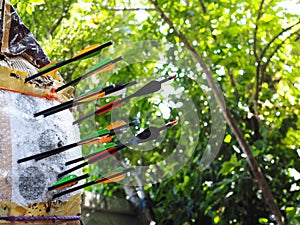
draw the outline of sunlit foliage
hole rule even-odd
[[[199,172],[199,163],[209,136],[211,125],[210,108],[201,87],[190,78],[189,73],[195,69],[191,59],[174,33],[162,20],[151,4],[144,0],[139,1],[47,0],[14,1],[20,15],[39,41],[51,59],[57,61],[67,58],[86,46],[113,40],[116,46],[120,46],[139,41],[154,40],[175,45],[165,55],[178,66],[163,65],[159,68],[151,62],[136,63],[119,69],[112,77],[108,73],[77,85],[78,93],[94,86],[99,82],[103,85],[152,77],[156,74],[166,76],[175,73],[181,75],[174,83],[174,88],[182,91],[193,104],[197,106],[198,124],[199,129],[187,134],[191,139],[184,142],[187,146],[197,139],[197,146],[189,162],[176,173],[160,183],[145,186],[145,190],[152,200],[156,221],[160,224],[237,224],[241,225],[266,224],[274,224],[274,220],[251,173],[244,155],[241,151],[231,131],[227,130],[220,152],[208,169]],[[186,0],[174,1],[160,0],[159,4],[207,62],[223,92],[228,107],[243,131],[247,140],[267,179],[278,205],[289,224],[300,224],[300,189],[299,185],[300,173],[300,131],[299,109],[300,101],[300,38],[299,11],[293,10],[292,4],[285,1],[242,1],[238,0],[224,1],[201,0],[197,1]],[[134,106],[124,106],[124,112],[129,112],[129,118],[139,117],[142,121],[142,127],[146,127],[149,122],[158,123],[172,119],[180,118],[180,112],[184,110],[185,104],[179,104],[177,108],[167,103],[167,109],[162,107],[165,100],[160,94],[155,97],[134,102]],[[167,133],[163,141],[152,152],[125,151],[119,157],[129,164],[149,164],[161,160],[171,153],[176,146],[182,132],[189,132],[178,127]],[[92,64],[101,57],[65,67],[60,71],[67,81],[80,75]],[[120,184],[92,187],[91,191],[109,195],[125,196]],[[105,100],[76,109],[76,116],[83,115],[94,110],[95,106],[104,104]],[[103,173],[106,168],[100,164],[89,168],[93,176]],[[101,127],[108,125],[110,114],[97,119]],[[84,134],[96,128],[87,122],[81,129]],[[171,171],[175,164],[168,164],[165,170]],[[104,55],[108,57],[112,54],[105,50]],[[85,147],[84,152],[91,151]],[[129,44],[128,49],[135,47]]]

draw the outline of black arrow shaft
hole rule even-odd
[[[64,176],[72,172],[84,167],[85,166],[89,165],[88,164],[87,162],[83,162],[83,163],[67,170],[59,174],[58,175],[59,178]]]
[[[73,160],[71,160],[65,163],[66,166],[76,163],[82,161],[86,159],[86,157],[81,157],[77,158]]]
[[[50,112],[58,110],[58,109],[63,108],[65,107],[73,104],[73,100],[68,100],[70,101],[67,101],[58,105],[54,106],[50,108],[46,109],[34,114],[35,117],[48,113],[50,113]]]
[[[60,147],[56,149],[45,152],[44,152],[34,155],[20,159],[16,162],[21,163],[34,159],[39,160],[49,156],[51,151],[51,154],[52,156],[54,151],[56,155],[57,154],[59,153],[67,150],[77,146],[77,143],[73,143],[65,146]]]
[[[34,114],[35,117],[42,115],[45,117],[49,116],[53,114],[70,108],[85,103],[84,99],[90,98],[99,94],[104,93],[103,97],[107,95],[118,91],[128,86],[134,85],[138,82],[134,81],[132,82],[119,84],[115,86],[116,85],[113,85],[106,87],[101,90],[79,97],[73,100],[70,100],[68,101],[44,110]]]

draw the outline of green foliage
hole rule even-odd
[[[246,157],[239,148],[233,134],[228,129],[220,153],[207,170],[199,171],[201,157],[208,141],[211,125],[210,107],[203,91],[188,75],[197,72],[196,65],[173,32],[162,20],[151,4],[146,1],[135,2],[118,0],[112,1],[90,1],[76,0],[60,1],[56,0],[28,1],[14,1],[24,22],[32,31],[52,60],[57,61],[68,58],[86,46],[113,40],[121,52],[136,47],[127,43],[146,40],[158,40],[165,43],[169,42],[175,44],[166,53],[168,60],[179,66],[177,70],[167,65],[158,68],[151,62],[142,61],[117,70],[113,77],[109,72],[79,84],[76,89],[78,94],[96,86],[99,81],[104,86],[112,83],[152,77],[156,73],[165,76],[175,73],[182,75],[173,83],[176,90],[182,88],[186,98],[197,106],[197,111],[199,129],[191,132],[180,125],[167,132],[164,137],[152,151],[144,152],[129,149],[117,156],[132,165],[149,165],[162,160],[174,152],[181,135],[191,137],[182,141],[190,150],[193,140],[198,140],[196,150],[187,152],[192,158],[176,173],[172,172],[178,163],[167,164],[164,169],[150,171],[146,184],[152,183],[151,174],[160,173],[169,178],[156,184],[146,185],[145,190],[155,203],[153,208],[158,224],[206,224],[235,225],[274,224],[274,219],[269,210],[248,166]],[[159,0],[159,5],[188,39],[210,66],[215,78],[222,89],[228,107],[244,133],[244,137],[251,146],[254,155],[262,168],[277,202],[290,225],[300,224],[300,202],[299,181],[294,172],[300,170],[300,132],[299,108],[300,102],[300,63],[299,24],[278,36],[282,30],[299,21],[298,16],[282,8],[284,1],[265,1],[259,18],[260,1],[245,0],[215,1],[206,0],[194,1],[187,0],[177,1]],[[154,98],[140,99],[124,106],[122,115],[142,119],[142,127],[152,124],[174,119],[184,114],[185,102],[180,98],[184,105],[175,107],[168,106],[171,115],[163,117],[165,112],[161,108],[164,98],[158,94]],[[60,70],[67,81],[79,76],[101,59],[112,56],[106,49],[101,56],[71,65]],[[90,191],[111,195],[124,196],[121,185],[93,186]],[[111,159],[103,163],[86,168],[94,178],[114,167],[115,160]],[[87,104],[76,109],[76,117],[87,114],[109,100],[105,99],[92,104]],[[88,121],[80,128],[83,136],[97,129]],[[110,114],[97,118],[98,125],[103,128],[108,125]],[[84,147],[84,153],[88,153],[98,146]],[[140,7],[150,10],[127,10]]]

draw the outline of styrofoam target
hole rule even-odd
[[[67,169],[64,163],[69,160],[81,156],[81,148],[79,147],[70,150],[47,158],[39,161],[32,160],[24,163],[18,164],[16,160],[53,149],[80,140],[78,128],[72,125],[73,117],[70,111],[66,110],[57,114],[45,118],[41,117],[34,118],[33,114],[39,110],[48,108],[60,102],[52,100],[50,101],[45,99],[2,90],[0,93],[0,102],[1,106],[0,111],[0,138],[1,136],[0,145],[0,175],[1,173],[0,185],[3,189],[0,196],[0,200],[5,201],[11,201],[22,206],[26,206],[33,203],[46,202],[50,200],[55,192],[50,192],[46,189],[58,180],[57,175]],[[61,197],[61,200],[67,200],[70,196]],[[80,171],[74,174],[80,175]],[[79,192],[71,194],[74,195]]]

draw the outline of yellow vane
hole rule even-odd
[[[88,145],[95,144],[100,144],[107,143],[112,141],[112,136],[110,136],[106,135],[108,136],[98,137],[84,142],[84,144],[90,144]]]
[[[83,54],[99,47],[101,45],[97,44],[95,44],[90,46],[88,47],[87,47],[84,49],[80,51],[71,58],[75,58]]]
[[[102,92],[96,95],[94,95],[90,97],[86,98],[86,97],[85,95],[83,100],[80,100],[80,98],[76,99],[76,102],[79,102],[77,101],[82,102],[86,102],[95,100],[104,96],[105,96],[105,92]]]
[[[124,125],[126,125],[126,122],[124,120],[121,120],[117,121],[113,123],[106,127],[108,130],[112,130]]]
[[[104,67],[101,71],[102,72],[108,71],[112,69],[113,69],[115,64],[108,64],[108,65]]]
[[[125,179],[126,175],[127,174],[123,173],[118,176],[114,177],[110,179],[109,178],[102,181],[98,182],[98,184],[104,184],[113,182],[117,182],[122,180]],[[107,177],[113,176],[115,174],[119,174],[119,172],[117,172],[113,173],[109,174],[109,176]]]
[[[53,61],[51,62],[40,69],[39,71],[43,71],[43,70],[48,68],[56,64],[58,62]],[[51,71],[42,75],[42,76],[46,76],[49,75],[53,77],[53,75],[57,73],[58,71],[58,69],[55,69]]]

